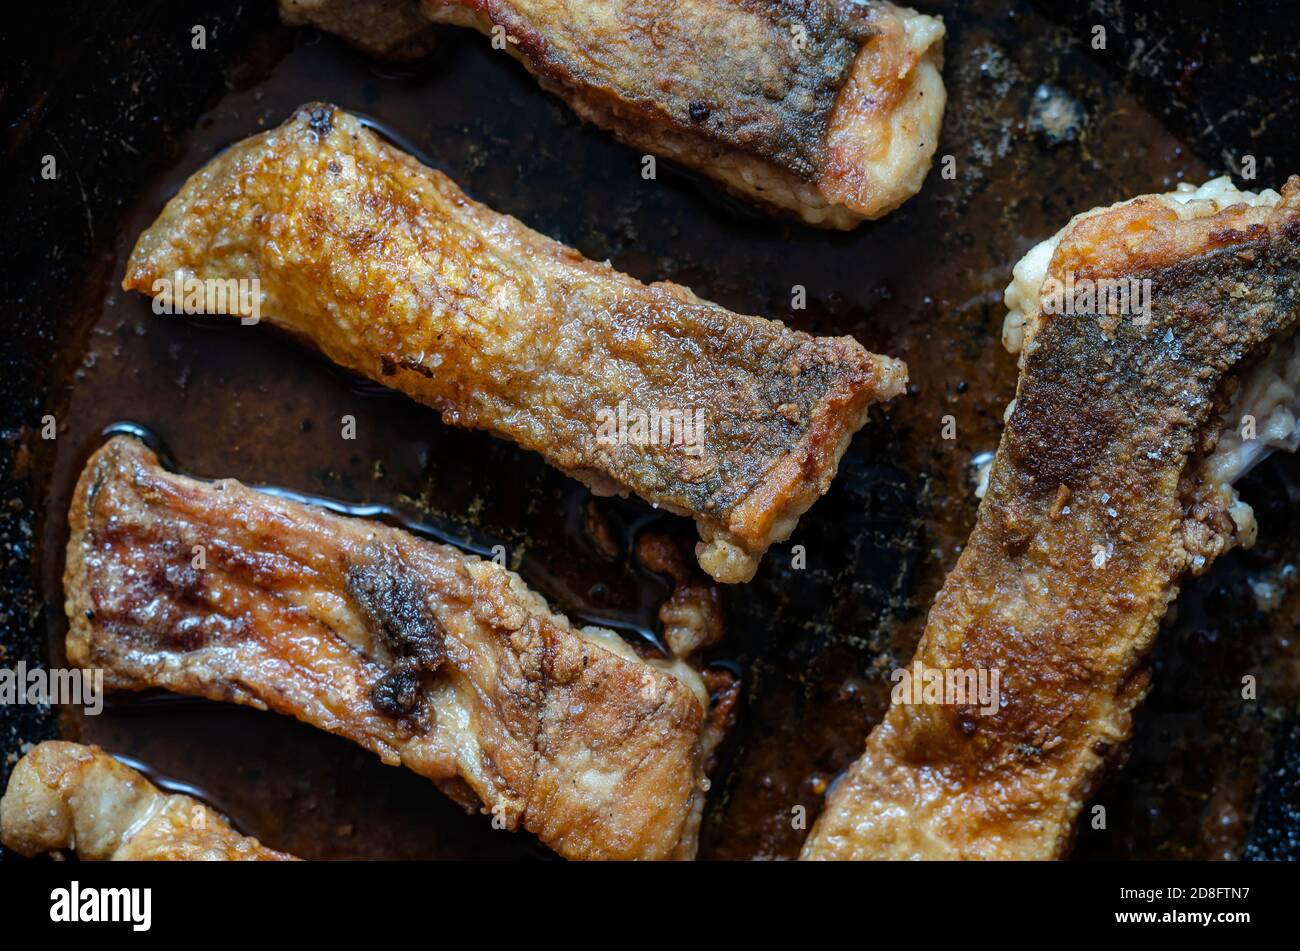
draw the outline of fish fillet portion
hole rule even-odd
[[[1138,199],[1079,216],[1059,235],[1024,258],[1008,291],[1008,340],[1022,355],[1017,391],[972,535],[932,607],[915,659],[926,671],[999,671],[1001,696],[986,716],[973,703],[894,703],[868,739],[865,753],[837,783],[804,848],[803,858],[1056,858],[1068,851],[1080,810],[1131,733],[1133,711],[1149,688],[1145,657],[1183,576],[1204,572],[1216,556],[1253,536],[1228,481],[1242,471],[1223,458],[1249,404],[1242,399],[1287,372],[1300,305],[1300,178],[1293,177],[1281,193],[1238,193],[1225,183]],[[1061,312],[1047,290],[1068,280],[1149,280],[1147,312]],[[1285,395],[1261,401],[1266,413]]]
[[[616,634],[600,628],[575,629],[510,571],[382,524],[344,517],[246,488],[231,479],[207,483],[166,472],[151,451],[129,436],[107,442],[87,463],[73,499],[65,575],[69,661],[84,668],[102,668],[109,689],[161,688],[286,714],[354,741],[383,759],[429,778],[460,804],[491,814],[500,828],[526,828],[563,856],[582,859],[693,858],[699,807],[708,786],[703,769],[709,697],[698,671],[680,660],[643,659]]]
[[[942,78],[943,21],[891,4],[826,0],[743,3],[725,0],[370,0],[362,16],[352,0],[280,0],[281,16],[287,24],[314,24],[376,54],[404,58],[425,52],[432,40],[419,21],[467,26],[490,36],[578,114],[633,147],[672,159],[708,175],[739,196],[797,214],[810,225],[846,229],[887,214],[920,190],[937,145],[945,102]]]
[[[701,565],[719,582],[748,581],[767,547],[789,536],[798,519],[829,486],[843,451],[873,404],[903,391],[907,368],[899,361],[869,353],[850,337],[816,338],[765,319],[734,314],[668,282],[645,286],[468,199],[449,179],[392,147],[343,111],[317,105],[304,107],[281,127],[236,144],[192,177],[137,242],[122,285],[181,307],[186,286],[215,288],[225,281],[258,281],[260,317],[318,347],[329,358],[437,408],[449,424],[482,429],[519,443],[603,494],[631,492],[660,507],[694,517],[703,540],[697,551]],[[192,304],[209,312],[241,312],[237,295],[195,295]]]
[[[15,766],[0,805],[0,839],[7,848],[27,857],[50,851],[72,849],[82,861],[289,861],[294,857],[262,846],[257,839],[241,835],[213,810],[189,796],[164,793],[142,775],[95,747],[60,741],[47,741],[31,749]]]

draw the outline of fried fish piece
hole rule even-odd
[[[708,787],[702,764],[711,751],[701,741],[710,699],[697,670],[681,660],[642,658],[620,636],[599,627],[575,628],[506,569],[382,524],[334,515],[225,480],[207,483],[169,473],[139,440],[117,435],[90,458],[73,497],[65,574],[68,659],[82,668],[102,668],[109,689],[161,688],[286,714],[338,735],[430,779],[460,804],[492,814],[500,827],[528,829],[564,857],[586,859],[693,858],[699,809]]]
[[[15,766],[0,805],[0,839],[7,848],[27,857],[50,851],[72,849],[82,861],[274,861],[293,860],[293,856],[263,846],[257,839],[238,834],[220,815],[190,796],[164,793],[135,770],[123,764],[96,747],[61,741],[46,741],[31,749]]]
[[[936,148],[946,99],[942,78],[943,20],[890,4],[824,0],[754,3],[719,0],[369,0],[362,16],[353,0],[279,0],[285,23],[317,25],[373,53],[403,58],[423,52],[432,42],[418,22],[456,24],[488,34],[585,120],[606,129],[628,145],[699,170],[743,198],[795,213],[812,226],[846,229],[894,210],[921,188]]]
[[[255,306],[270,323],[316,345],[329,358],[437,408],[449,424],[484,429],[532,450],[602,494],[633,492],[653,504],[694,518],[704,541],[697,550],[701,565],[719,582],[747,581],[769,545],[788,537],[801,514],[827,489],[852,435],[865,422],[869,405],[902,392],[907,374],[902,362],[869,353],[850,337],[816,338],[768,320],[731,313],[672,283],[643,285],[470,200],[446,177],[398,151],[343,111],[317,104],[301,108],[284,126],[236,144],[193,176],[137,241],[122,286],[156,296],[170,307],[245,314]],[[238,281],[258,281],[259,298],[217,292]]]
[[[934,603],[915,657],[922,670],[961,674],[999,672],[999,695],[983,716],[975,700],[944,705],[895,702],[868,739],[865,753],[836,785],[802,852],[806,859],[895,858],[1057,858],[1068,852],[1079,811],[1131,734],[1133,712],[1149,687],[1145,658],[1183,577],[1204,572],[1216,556],[1236,544],[1253,543],[1253,519],[1230,485],[1267,442],[1294,445],[1300,370],[1293,339],[1300,310],[1300,178],[1292,177],[1282,192],[1238,193],[1226,179],[1087,212],[1021,260],[1006,298],[1010,313],[1003,337],[1021,356],[1017,391],[972,535]],[[1257,445],[1243,453],[1239,436],[1259,422]]]

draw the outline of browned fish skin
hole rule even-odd
[[[30,750],[15,766],[0,805],[0,842],[19,854],[29,857],[46,852],[73,849],[82,861],[284,861],[294,857],[262,846],[257,839],[239,835],[221,816],[189,796],[164,793],[137,772],[95,747],[60,741],[47,741]]]
[[[637,2],[605,4],[603,15],[555,0],[472,0],[445,6],[477,16],[488,32],[497,24],[513,39],[510,50],[540,75],[565,88],[582,88],[589,98],[685,134],[702,136],[764,159],[806,181],[813,178],[825,160],[823,145],[835,100],[861,45],[871,34],[864,9],[832,3],[776,2],[753,4],[684,3],[670,4]],[[674,46],[689,36],[695,50],[711,52],[709,58],[676,56]],[[806,47],[798,50],[791,39],[802,30]],[[738,49],[739,56],[711,55],[723,49]],[[621,30],[592,33],[615,23]]]
[[[621,141],[699,169],[743,197],[800,214],[810,224],[844,229],[886,214],[919,190],[936,148],[944,104],[941,69],[943,28],[941,21],[886,3],[859,4],[848,0],[773,0],[767,3],[706,0],[372,0],[374,16],[359,17],[351,0],[281,0],[281,15],[288,24],[314,24],[373,52],[412,56],[431,39],[411,32],[416,19],[470,27],[492,36],[533,73],[544,88],[564,99],[581,117],[613,132]]]
[[[136,244],[122,286],[170,299],[169,281],[257,279],[262,292],[261,316],[316,345],[332,360],[388,384],[439,410],[448,423],[487,430],[542,454],[554,465],[604,493],[629,491],[671,511],[694,516],[705,543],[699,550],[701,564],[720,582],[748,581],[768,546],[789,536],[799,516],[829,487],[841,455],[872,403],[900,393],[907,377],[903,363],[867,352],[851,338],[816,338],[762,318],[735,315],[669,283],[642,285],[469,200],[450,180],[390,146],[347,114],[318,104],[303,108],[282,127],[235,145],[193,176]],[[696,445],[680,438],[631,438],[603,439],[602,423],[620,417],[668,410],[685,420],[704,414]]]
[[[251,490],[231,480],[206,483],[168,473],[139,441],[119,435],[108,442],[88,462],[74,496],[65,578],[69,660],[82,667],[103,669],[110,689],[157,687],[281,712],[352,740],[384,759],[428,777],[461,803],[491,813],[504,828],[526,828],[566,858],[693,858],[698,807],[706,790],[700,741],[708,698],[696,672],[681,662],[643,661],[614,634],[597,629],[575,630],[509,571],[380,524],[337,516]],[[412,671],[414,698],[402,715],[394,717],[374,690],[397,665]],[[373,598],[358,598],[347,578],[378,566],[393,578],[377,621]],[[393,627],[417,644],[415,648],[394,647]]]
[[[396,2],[392,0],[344,0],[332,4],[329,13],[330,31],[347,36],[352,43],[370,55],[397,60],[409,60],[425,54],[434,46],[429,23],[416,2]],[[283,0],[281,7],[285,22],[295,22],[297,4],[292,0]],[[303,7],[311,7],[313,0],[307,0]]]
[[[1132,713],[1149,686],[1144,660],[1183,574],[1201,572],[1231,542],[1232,524],[1222,507],[1204,500],[1198,461],[1217,438],[1225,389],[1263,350],[1294,332],[1300,312],[1300,178],[1292,178],[1275,208],[1233,205],[1211,216],[1183,220],[1158,200],[1142,199],[1082,221],[1065,236],[1050,263],[1055,279],[1122,277],[1152,280],[1150,324],[1141,327],[1129,317],[1041,316],[1031,343],[1026,345],[1016,398],[972,535],[936,600],[915,657],[927,668],[1000,670],[1001,708],[985,717],[973,706],[893,705],[867,741],[866,751],[836,786],[805,847],[806,859],[961,858],[1056,858],[1068,851],[1078,813],[1131,731]]]

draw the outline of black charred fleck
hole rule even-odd
[[[384,554],[372,562],[351,567],[347,574],[347,589],[354,602],[360,607],[373,629],[397,656],[413,658],[422,669],[431,672],[445,659],[444,633],[425,597],[423,587],[408,566],[397,558]]]
[[[708,118],[710,114],[710,108],[704,101],[694,100],[689,103],[688,107],[690,118],[696,122],[702,122]]]
[[[418,703],[421,674],[432,674],[445,659],[445,633],[430,606],[419,578],[399,557],[382,550],[372,550],[369,561],[348,568],[346,579],[347,590],[374,634],[397,658],[389,670],[371,689],[371,702],[379,712],[392,717],[406,716],[414,711]]]
[[[416,372],[425,377],[431,379],[435,376],[433,370],[416,360],[410,358],[403,360],[401,366],[405,369]]]
[[[369,695],[374,708],[383,715],[395,718],[406,717],[416,711],[419,698],[419,674],[415,665],[410,659],[404,659],[396,664],[374,684]]]
[[[325,138],[333,131],[332,122],[332,108],[325,106],[314,108],[308,115],[307,120],[309,127],[321,139]]]

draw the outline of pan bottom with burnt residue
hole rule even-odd
[[[669,278],[730,309],[776,318],[815,334],[846,334],[909,363],[912,385],[857,435],[831,488],[786,544],[773,548],[753,583],[725,589],[727,635],[708,658],[741,678],[745,698],[714,779],[701,839],[701,858],[794,857],[807,833],[793,814],[817,815],[829,784],[856,756],[889,701],[889,671],[910,658],[929,605],[974,522],[972,461],[996,447],[1016,364],[1001,348],[1002,293],[1015,260],[1077,211],[1224,172],[1246,150],[1258,157],[1259,184],[1273,186],[1295,148],[1297,98],[1284,83],[1243,93],[1230,63],[1262,55],[1276,78],[1297,69],[1285,35],[1203,42],[1183,4],[1146,3],[1143,29],[1126,3],[1101,4],[1118,50],[1092,50],[1087,16],[1058,4],[919,4],[946,19],[948,108],[939,155],[952,155],[955,178],[932,173],[922,193],[888,218],[839,235],[759,214],[665,163],[656,181],[641,178],[640,157],[580,121],[480,37],[448,30],[428,57],[401,69],[371,61],[330,37],[281,27],[270,4],[94,5],[102,29],[67,46],[53,34],[10,58],[30,65],[5,103],[11,165],[32,175],[8,184],[7,281],[16,310],[0,385],[5,407],[3,660],[61,663],[65,626],[60,585],[71,491],[85,461],[113,428],[132,427],[166,449],[177,471],[274,487],[484,552],[500,544],[531,586],[575,620],[609,625],[651,651],[661,635],[656,614],[672,583],[634,558],[638,538],[660,532],[689,544],[691,525],[633,500],[599,499],[517,446],[443,425],[434,411],[341,371],[274,331],[213,319],[155,315],[147,302],[117,289],[132,243],[189,174],[230,143],[279,123],[304,101],[330,101],[370,118],[378,129],[492,207],[644,281]],[[1076,858],[1209,858],[1280,855],[1296,841],[1294,813],[1275,806],[1292,755],[1300,664],[1296,643],[1297,459],[1270,459],[1241,485],[1262,526],[1256,548],[1232,553],[1183,592],[1152,657],[1154,689],[1140,712],[1128,761],[1100,790],[1109,828],[1080,827]],[[98,717],[20,709],[3,724],[5,775],[23,745],[57,733],[124,755],[164,785],[179,781],[268,845],[308,858],[548,857],[528,836],[499,834],[407,772],[388,768],[349,743],[284,718],[160,694],[112,698]],[[1258,121],[1215,123],[1198,111],[1235,96]],[[184,43],[191,25],[204,22],[216,40],[202,56]],[[43,16],[72,18],[90,5],[53,3]],[[1257,677],[1259,700],[1242,702],[1241,675]],[[38,177],[46,153],[63,171],[51,182]],[[356,419],[356,439],[341,439],[342,417]],[[806,288],[807,308],[791,309],[794,286]],[[956,439],[940,438],[943,417],[955,418]],[[1230,16],[1205,3],[1202,25]],[[55,418],[57,438],[41,438],[44,417]]]

